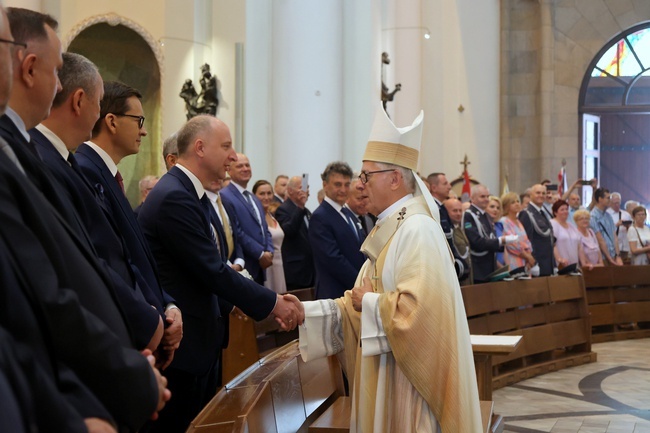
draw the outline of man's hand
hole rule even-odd
[[[613,263],[614,265],[619,266],[623,266],[623,262],[621,257],[619,256],[617,256]]]
[[[241,272],[243,269],[241,265],[237,264],[233,264],[232,266],[231,264],[231,268],[237,272]]]
[[[180,346],[183,334],[182,312],[177,308],[168,308],[165,312],[165,321],[168,325],[164,331],[162,341],[155,354],[157,360],[156,367],[162,370],[168,367],[173,359],[175,350]]]
[[[271,314],[275,316],[276,322],[280,325],[283,330],[288,331],[293,329],[304,322],[304,307],[298,298],[290,294],[285,294],[283,295],[277,295],[278,299],[276,305]]]
[[[374,292],[372,287],[370,278],[367,276],[363,278],[362,285],[358,287],[354,287],[352,290],[352,296],[353,306],[356,311],[361,312],[362,310],[362,299],[365,294],[369,292]]]
[[[117,433],[116,429],[108,422],[102,419],[96,418],[85,418],[84,422],[89,433]]]
[[[297,193],[297,199],[295,203],[300,209],[304,209],[304,208],[309,196],[309,192],[307,191],[299,190]]]
[[[259,263],[263,270],[271,266],[272,264],[273,257],[273,253],[266,251],[265,251],[262,256],[259,260]]]
[[[151,415],[151,419],[155,421],[158,417],[158,414],[164,407],[166,403],[171,397],[171,392],[167,387],[167,379],[161,375],[159,370],[155,366],[155,358],[150,350],[146,349],[141,352],[148,360],[156,378],[157,383],[158,387],[158,402],[156,411]]]

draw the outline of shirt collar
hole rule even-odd
[[[533,203],[534,202],[529,202],[529,204],[541,213],[543,209],[543,206],[538,206]]]
[[[485,214],[485,210],[483,210],[477,207],[476,205],[472,204],[471,207],[472,207],[478,211],[480,215],[481,215]]]
[[[413,198],[413,194],[407,194],[407,195],[398,200],[378,215],[378,224],[391,215],[405,202]]]
[[[338,213],[342,212],[342,210],[343,206],[342,206],[327,196],[324,197],[324,201],[325,201],[331,205]]]
[[[194,187],[199,200],[202,199],[203,195],[206,194],[206,190],[203,188],[202,184],[198,178],[188,169],[178,162],[176,165],[183,173],[185,173],[192,183]],[[216,196],[215,199],[216,201]]]
[[[23,120],[11,107],[7,106],[5,113],[14,124],[17,128],[22,136],[29,142],[31,138],[27,132],[25,124]]]
[[[231,181],[231,185],[232,183],[243,196],[244,194],[244,192],[248,190],[237,183],[233,181]]]
[[[113,177],[115,176],[118,170],[118,167],[106,151],[91,141],[87,141],[86,144],[91,148],[98,154],[105,164],[109,170]]]
[[[41,123],[35,127],[39,131],[47,138],[61,156],[67,161],[68,157],[70,153],[67,148],[64,142],[51,130]]]

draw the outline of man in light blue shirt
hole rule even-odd
[[[594,193],[595,206],[591,212],[591,227],[597,237],[602,254],[604,262],[609,265],[619,266],[623,265],[619,252],[618,242],[615,241],[615,236],[616,229],[612,217],[606,211],[610,201],[610,192],[604,188],[598,188]]]

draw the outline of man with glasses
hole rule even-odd
[[[351,432],[404,432],[427,431],[477,433],[482,430],[477,387],[467,321],[459,285],[445,236],[440,226],[438,208],[428,189],[416,174],[422,129],[423,113],[408,127],[397,129],[381,108],[376,117],[363,159],[361,178],[369,198],[368,210],[379,217],[376,227],[361,248],[368,257],[359,274],[355,286],[340,299],[305,302],[305,326],[299,328],[301,353],[305,361],[343,351],[346,373],[352,387]]]

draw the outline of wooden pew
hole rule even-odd
[[[599,342],[650,337],[650,266],[625,266],[623,267],[600,267],[584,271],[588,307],[591,314],[592,341]]]
[[[595,361],[597,355],[591,351],[591,329],[585,294],[584,282],[582,276],[557,276],[522,280],[508,281],[461,287],[471,334],[498,335],[520,335],[524,337],[522,343],[510,355],[497,355],[492,357],[493,389],[497,389],[547,372]]]

